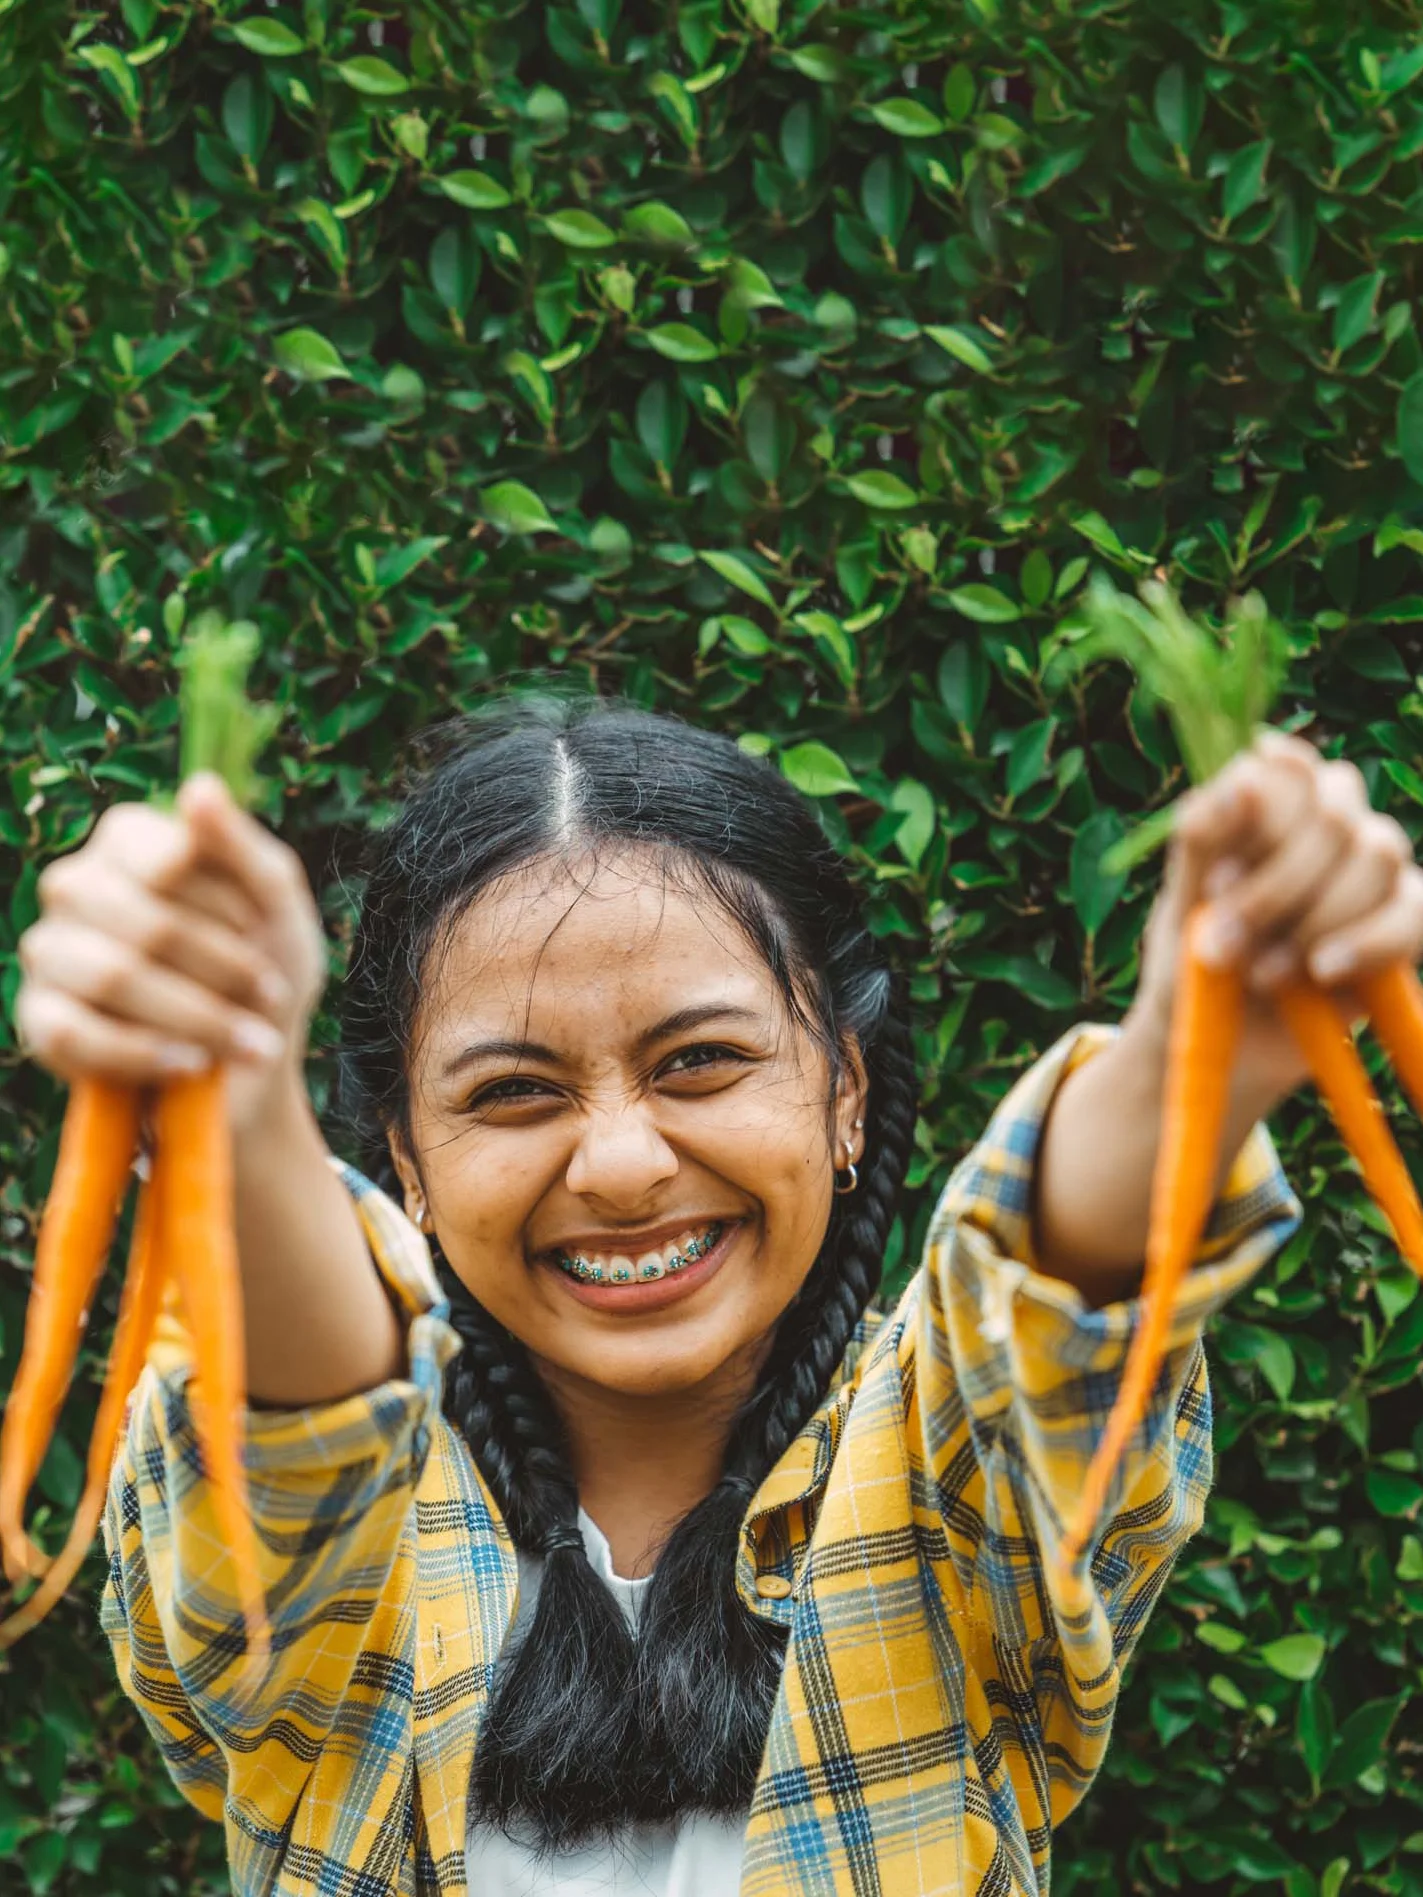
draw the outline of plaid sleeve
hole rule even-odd
[[[1251,1279],[1294,1230],[1301,1216],[1263,1126],[1253,1130],[1224,1184],[1172,1326],[1167,1359],[1145,1421],[1126,1459],[1091,1551],[1060,1585],[1055,1555],[1116,1394],[1140,1307],[1135,1298],[1092,1310],[1074,1288],[1033,1268],[1030,1193],[1041,1133],[1053,1095],[1068,1073],[1111,1042],[1113,1030],[1087,1027],[1065,1036],[1015,1087],[996,1112],[983,1139],[953,1174],[931,1224],[915,1352],[926,1460],[938,1477],[947,1535],[970,1615],[992,1634],[987,1666],[1008,1653],[1036,1711],[1041,1762],[1051,1782],[1050,1823],[1064,1817],[1085,1791],[1105,1744],[1121,1672],[1178,1554],[1200,1525],[1212,1476],[1211,1409],[1202,1338],[1205,1321]]]
[[[361,1655],[398,1649],[399,1639],[384,1623],[400,1611],[392,1570],[414,1571],[412,1499],[439,1415],[443,1367],[458,1345],[444,1318],[423,1241],[388,1199],[350,1168],[338,1167],[355,1200],[373,1256],[395,1298],[410,1310],[408,1375],[346,1400],[301,1411],[248,1411],[245,1458],[272,1630],[273,1662],[256,1697],[239,1701],[232,1683],[243,1640],[226,1555],[201,1467],[186,1395],[188,1373],[182,1333],[172,1320],[137,1386],[110,1481],[104,1530],[109,1569],[100,1612],[122,1685],[144,1718],[179,1789],[207,1816],[226,1819],[239,1858],[244,1822],[261,1826],[262,1788],[300,1775],[343,1769],[350,1779],[389,1686],[378,1668],[363,1678]]]

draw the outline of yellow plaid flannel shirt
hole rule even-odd
[[[1073,1031],[1019,1081],[943,1191],[920,1268],[890,1316],[863,1325],[835,1387],[762,1486],[745,1520],[737,1574],[746,1607],[789,1630],[788,1654],[749,1820],[742,1895],[1025,1897],[1047,1889],[1051,1831],[1081,1799],[1106,1750],[1122,1670],[1179,1551],[1201,1522],[1213,1462],[1202,1325],[1278,1248],[1300,1217],[1263,1129],[1256,1129],[1229,1177],[1173,1330],[1167,1370],[1090,1558],[1056,1594],[1050,1557],[1117,1389],[1136,1305],[1088,1309],[1073,1288],[1033,1271],[1028,1198],[1039,1132],[1055,1088],[1111,1031]],[[225,1828],[237,1897],[465,1897],[466,1789],[492,1674],[517,1604],[516,1550],[463,1442],[440,1415],[442,1370],[456,1349],[420,1234],[372,1183],[343,1166],[378,1267],[409,1312],[409,1376],[324,1408],[248,1415],[248,1466],[274,1634],[273,1664],[260,1694],[244,1703],[232,1690],[241,1639],[229,1574],[194,1445],[180,1338],[156,1353],[136,1391],[105,1520],[110,1569],[101,1612],[120,1673],[183,1793]]]

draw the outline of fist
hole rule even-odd
[[[284,1086],[300,1079],[310,1018],[324,986],[327,964],[324,938],[304,870],[295,854],[236,805],[219,778],[200,773],[182,786],[174,815],[135,803],[108,808],[81,849],[47,867],[38,881],[40,917],[20,938],[18,954],[23,976],[14,1012],[21,1047],[63,1080],[94,1077],[145,1087],[225,1061],[234,1131],[255,1124]]]
[[[1423,877],[1406,834],[1396,821],[1371,809],[1363,779],[1353,764],[1325,760],[1302,740],[1271,730],[1213,780],[1183,798],[1160,897],[1148,926],[1137,1005],[1163,1024],[1169,1011],[1184,924],[1199,903],[1209,905],[1199,947],[1220,965],[1238,965],[1248,993],[1246,1028],[1238,1059],[1238,1080],[1264,1113],[1307,1077],[1307,1068],[1270,1006],[1270,993],[1289,977],[1303,976],[1334,992],[1348,1019],[1363,1013],[1352,983],[1400,959],[1415,965],[1423,954]]]

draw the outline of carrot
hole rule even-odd
[[[159,1095],[155,1125],[160,1162],[167,1168],[162,1206],[164,1246],[179,1288],[185,1322],[193,1343],[195,1369],[187,1392],[217,1523],[232,1561],[246,1634],[249,1666],[262,1663],[270,1647],[256,1536],[249,1510],[242,1447],[246,1387],[244,1319],[235,1230],[233,1170],[224,1071],[216,1066],[201,1074],[168,1083]]]
[[[12,1582],[43,1572],[49,1561],[23,1530],[25,1502],[51,1440],[56,1417],[71,1380],[86,1319],[103,1269],[138,1141],[139,1103],[134,1090],[87,1078],[74,1083],[64,1120],[55,1174],[40,1231],[21,1356],[0,1429],[0,1538],[6,1575]]]
[[[129,1259],[115,1335],[88,1454],[85,1484],[65,1544],[48,1568],[39,1587],[19,1609],[0,1623],[0,1652],[36,1625],[69,1588],[87,1555],[102,1515],[110,1470],[128,1398],[140,1374],[157,1317],[163,1289],[162,1246],[158,1230],[161,1215],[157,1203],[159,1183],[157,1172],[139,1192]]]
[[[1416,971],[1399,962],[1358,984],[1372,1030],[1387,1053],[1415,1110],[1423,1117],[1423,988]]]
[[[1061,1550],[1061,1561],[1069,1564],[1081,1555],[1105,1506],[1112,1478],[1148,1407],[1167,1348],[1171,1320],[1180,1287],[1194,1259],[1214,1197],[1235,1052],[1243,1023],[1244,995],[1238,970],[1207,965],[1194,951],[1201,910],[1187,924],[1172,1010],[1157,1166],[1153,1175],[1146,1260],[1139,1318],[1114,1406],[1091,1462]]]
[[[1392,1225],[1401,1253],[1423,1278],[1423,1207],[1390,1131],[1384,1112],[1340,1012],[1329,996],[1312,983],[1297,981],[1285,984],[1274,996],[1274,1005],[1304,1057],[1344,1143],[1357,1162],[1368,1190]],[[1423,1044],[1410,1017],[1404,1016],[1404,1033],[1385,1002],[1389,1038],[1400,1045],[1406,1059],[1416,1067]],[[1387,998],[1401,987],[1394,970],[1369,985]]]
[[[261,1663],[270,1647],[254,1532],[248,1511],[241,1445],[245,1376],[242,1309],[234,1219],[231,1148],[223,1070],[218,1066],[193,1081],[169,1082],[159,1091],[156,1108],[157,1149],[150,1189],[141,1194],[118,1328],[89,1452],[85,1489],[62,1551],[53,1564],[23,1533],[24,1506],[73,1371],[83,1321],[104,1264],[138,1137],[139,1091],[87,1079],[74,1084],[66,1112],[54,1185],[42,1221],[22,1358],[0,1433],[0,1544],[10,1580],[44,1575],[40,1589],[0,1627],[0,1647],[7,1646],[41,1618],[75,1576],[96,1530],[125,1404],[148,1350],[167,1285],[176,1277],[195,1353],[190,1405],[220,1533],[232,1554],[250,1665]],[[257,786],[252,761],[281,714],[249,704],[241,687],[256,649],[256,628],[245,622],[223,628],[220,614],[202,614],[183,653],[181,774],[216,769],[239,801],[250,802]]]

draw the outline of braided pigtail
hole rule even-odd
[[[554,1847],[592,1831],[611,1831],[625,1815],[616,1773],[609,1773],[606,1761],[623,1757],[631,1746],[633,1645],[624,1617],[588,1561],[578,1519],[579,1502],[560,1423],[522,1345],[476,1303],[445,1265],[440,1274],[464,1348],[447,1373],[444,1411],[466,1440],[520,1549],[544,1557],[536,1610],[526,1630],[500,1659],[475,1758],[469,1793],[482,1822],[508,1829],[535,1810],[544,1842]]]
[[[727,1811],[744,1809],[751,1797],[784,1658],[783,1631],[747,1611],[735,1579],[742,1524],[755,1491],[819,1406],[879,1281],[885,1247],[912,1146],[917,1098],[911,1039],[905,1015],[886,973],[879,980],[877,1037],[862,1048],[869,1080],[866,1140],[858,1192],[838,1198],[825,1244],[803,1290],[783,1317],[757,1389],[731,1436],[722,1481],[675,1529],[660,1556],[643,1613],[637,1650],[637,1698],[652,1753],[669,1779],[669,1803]]]

